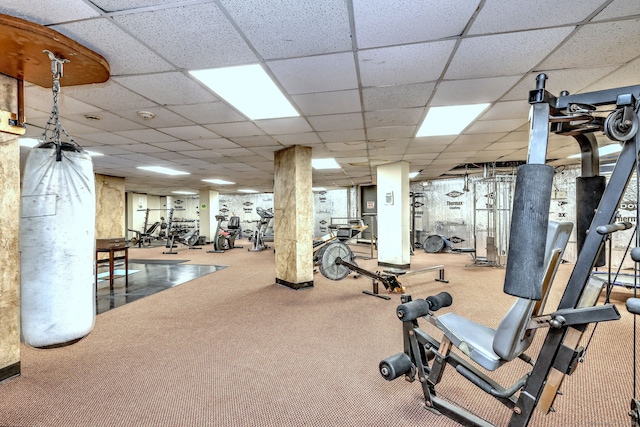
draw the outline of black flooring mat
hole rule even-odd
[[[181,284],[202,276],[225,268],[225,266],[207,265],[196,265],[190,264],[182,265],[166,262],[162,264],[146,263],[139,263],[129,260],[129,266],[128,285],[124,275],[120,276],[114,275],[113,290],[110,289],[110,282],[108,277],[103,277],[99,283],[96,295],[96,313],[98,314]],[[99,268],[98,272],[102,273],[109,270],[104,267]],[[124,265],[119,265],[115,268],[124,271]]]

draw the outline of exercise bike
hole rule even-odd
[[[235,243],[236,238],[241,235],[240,219],[236,216],[230,217],[227,225],[227,229],[222,228],[222,222],[227,218],[223,215],[216,215],[217,225],[215,236],[213,240],[214,249],[206,252],[211,253],[221,253],[227,250],[237,248],[241,248],[244,246],[236,246]]]
[[[269,241],[273,241],[273,233],[269,233],[270,225],[274,216],[273,211],[257,207],[256,212],[262,218],[257,221],[257,225],[251,238],[252,246],[248,251],[262,251],[270,247],[264,242]]]

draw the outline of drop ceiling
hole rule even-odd
[[[63,125],[81,147],[105,155],[93,158],[95,172],[124,178],[127,191],[164,195],[177,190],[197,191],[209,188],[226,193],[248,188],[264,192],[273,191],[273,153],[291,145],[311,146],[314,158],[335,157],[342,169],[313,171],[313,186],[332,188],[375,183],[377,164],[407,160],[412,172],[421,172],[414,180],[427,180],[449,175],[456,166],[469,163],[514,162],[526,160],[528,137],[528,91],[534,88],[537,73],[548,74],[547,90],[557,95],[562,89],[574,93],[640,84],[640,2],[636,0],[583,0],[579,2],[548,0],[420,0],[194,0],[182,1],[160,0],[5,0],[0,6],[0,12],[50,27],[102,55],[111,65],[111,79],[101,84],[61,87],[60,116]],[[298,111],[301,117],[250,121],[189,75],[189,70],[230,66],[261,63]],[[429,107],[488,102],[491,106],[460,135],[415,138],[416,132]],[[52,110],[52,90],[25,83],[25,110],[28,137],[39,137]],[[574,162],[566,157],[581,151],[572,138],[552,136],[547,156],[555,167]],[[184,176],[170,177],[135,169],[139,166],[163,166],[190,173]],[[212,177],[236,182],[228,187],[201,181]],[[140,118],[139,111],[153,112],[154,119]],[[598,136],[600,144],[611,143]]]

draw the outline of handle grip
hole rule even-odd
[[[635,314],[640,314],[640,298],[628,298],[626,302],[626,307],[629,312]]]
[[[614,232],[629,229],[633,226],[630,222],[620,222],[606,225],[598,226],[596,229],[597,233],[603,235],[610,234]]]

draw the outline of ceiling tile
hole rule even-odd
[[[268,146],[272,146],[278,143],[276,141],[273,136],[267,135],[256,135],[258,136],[234,137],[233,136],[232,140],[236,147],[240,146],[246,148],[251,147]],[[234,148],[232,147],[226,147],[229,148]]]
[[[358,84],[353,53],[344,53],[298,58],[268,62],[267,65],[288,94],[292,95],[317,92],[337,91],[357,88]]]
[[[264,135],[264,132],[260,129],[252,122],[239,122],[235,123],[213,124],[205,125],[205,127],[222,136],[230,138],[234,137],[243,136]]]
[[[170,164],[170,162],[162,161],[150,155],[143,154],[137,153],[133,153],[131,154],[126,154],[118,155],[119,158],[135,162],[141,165],[165,165]]]
[[[240,147],[240,148],[221,149],[217,149],[216,152],[224,156],[235,156],[233,157],[249,155],[248,156],[254,155],[253,154],[253,152],[245,148]]]
[[[363,129],[362,115],[358,113],[347,113],[347,114],[316,116],[308,117],[309,121],[315,130],[320,132],[323,131],[348,130]]]
[[[631,86],[640,84],[640,80],[638,77],[640,74],[640,59],[637,59],[617,69],[610,74],[604,77],[600,80],[585,88],[586,93],[587,92],[608,89],[618,87]]]
[[[155,146],[147,144],[133,144],[129,145],[120,145],[119,148],[125,149],[137,153],[161,153],[166,151],[165,149]]]
[[[120,131],[115,132],[120,135],[140,142],[147,143],[157,143],[161,142],[174,141],[175,138],[160,132],[154,129],[140,129],[136,130]]]
[[[363,129],[353,129],[355,130],[334,131],[318,132],[318,136],[325,142],[335,142],[354,141],[365,140],[365,134]]]
[[[172,136],[177,139],[190,140],[204,139],[205,140],[214,139],[218,137],[218,135],[202,126],[178,126],[180,127],[156,128],[161,132],[162,132]]]
[[[135,9],[141,8],[145,8],[167,4],[167,0],[92,0],[93,3],[104,11],[111,12]]]
[[[602,0],[582,0],[578,9],[572,2],[559,2],[555,0],[539,0],[535,1],[525,0],[487,0],[474,20],[469,32],[470,35],[494,33],[541,28],[546,28],[578,23],[584,20],[602,5]]]
[[[177,127],[193,125],[193,122],[181,116],[166,108],[160,107],[152,107],[149,108],[119,111],[118,114],[123,117],[138,123],[142,125],[156,128]],[[155,116],[151,119],[146,119],[138,114],[138,112],[144,112],[151,113]]]
[[[103,133],[98,133],[87,135],[86,138],[92,141],[103,144],[110,145],[131,145],[137,142],[133,140],[114,133],[106,132],[101,132]]]
[[[116,155],[120,155],[131,154],[132,152],[128,150],[121,148],[123,146],[109,146],[106,145],[98,147],[92,148],[93,151],[97,151],[103,154],[111,156]],[[94,160],[101,159],[101,157],[96,157],[98,158],[94,158]],[[114,161],[116,160],[111,160]]]
[[[489,146],[485,147],[485,151],[507,151],[521,149],[524,147],[528,147],[528,141],[520,141],[502,142],[498,141],[489,145]]]
[[[319,115],[345,113],[352,112],[356,112],[361,110],[360,98],[358,90],[346,90],[340,91],[293,95],[293,101],[304,115]]]
[[[157,106],[155,103],[117,84],[113,78],[106,82],[99,84],[65,87],[61,88],[61,93],[89,104],[111,111],[117,111],[134,109],[149,108]]]
[[[563,40],[568,36],[573,29],[572,27],[562,27],[539,30],[475,37],[463,39],[445,75],[445,79],[463,79],[484,77],[511,76],[528,72],[535,66]]]
[[[293,0],[271,0],[268,8],[258,8],[254,2],[243,2],[235,0],[221,0],[221,3],[259,54],[265,59],[313,55],[352,50],[351,34],[347,2],[343,0],[327,0],[312,2]]]
[[[419,107],[424,107],[431,96],[435,87],[435,83],[420,83],[418,84],[363,88],[363,95],[365,111],[383,110],[396,108]]]
[[[610,65],[623,64],[637,57],[639,53],[634,49],[629,49],[630,46],[635,46],[640,38],[640,26],[639,19],[623,21],[606,22],[587,25],[580,27],[576,33],[537,68],[546,69],[587,68],[597,64],[605,64]],[[607,43],[602,43],[602,35],[606,33]],[[584,54],[584,47],[588,45],[588,55]]]
[[[238,148],[239,145],[225,138],[217,138],[213,139],[209,139],[207,140],[203,139],[188,141],[191,143],[199,147],[208,149],[227,148]]]
[[[156,142],[152,142],[152,145],[170,151],[177,151],[181,152],[186,155],[190,155],[186,151],[190,151],[192,152],[196,150],[207,151],[205,150],[201,150],[201,147],[199,147],[186,141],[179,141],[163,142],[160,141]]]
[[[283,118],[260,120],[256,120],[255,124],[259,127],[266,133],[272,135],[277,135],[299,133],[311,132],[312,129],[304,118],[300,117],[294,117],[290,118]]]
[[[94,128],[112,132],[119,131],[126,131],[143,129],[145,126],[119,116],[107,111],[103,111],[98,114],[99,120],[86,119],[85,114],[71,115],[65,115],[62,120],[67,119],[72,120],[78,123],[89,125]],[[95,113],[91,113],[91,115],[95,115]]]
[[[321,143],[322,141],[316,132],[309,132],[308,133],[283,135],[278,135],[276,139],[279,142],[284,145],[314,144]]]
[[[113,16],[114,22],[132,34],[161,55],[168,61],[180,69],[191,69],[212,68],[258,62],[255,55],[236,30],[214,3],[192,4],[147,12]],[[172,31],[158,31],[169,27]],[[188,25],[175,25],[178,23],[188,23]]]
[[[437,106],[462,105],[493,102],[499,99],[508,91],[520,80],[521,76],[516,76],[498,77],[461,80],[443,81],[438,86],[430,105]]]
[[[357,149],[366,150],[367,146],[366,142],[362,141],[358,141],[354,142],[345,142],[325,143],[326,148],[331,152],[340,151],[352,151]]]
[[[456,140],[456,141],[445,148],[442,152],[454,152],[459,154],[465,152],[470,154],[475,152],[480,151],[491,144],[488,142],[468,141],[460,142]]]
[[[53,107],[53,94],[51,88],[45,88],[34,85],[24,87],[24,97],[25,107],[41,111],[48,116],[51,112]],[[59,93],[58,100],[58,108],[59,114],[64,115],[88,113],[101,111],[101,109],[92,105],[65,95],[66,91],[64,89]]]
[[[481,116],[481,120],[519,119],[527,118],[530,110],[530,105],[526,102],[518,100],[519,101],[512,101],[498,102],[493,105]]]
[[[460,36],[478,6],[479,0],[468,0],[452,2],[399,0],[395,0],[391,2],[376,2],[375,7],[368,0],[353,0],[353,6],[358,48],[366,48],[418,42]]]
[[[413,136],[415,130],[413,127],[401,126],[392,126],[388,127],[369,127],[367,130],[367,136],[370,141],[381,140],[393,138],[409,138]]]
[[[361,51],[358,56],[362,86],[377,86],[398,85],[434,81],[439,78],[448,60],[455,45],[455,40],[405,45]]]
[[[223,102],[212,102],[212,103],[185,105],[178,105],[168,106],[167,108],[184,117],[196,123],[201,124],[227,123],[232,122],[244,121],[247,119],[235,110]]]
[[[52,2],[49,0],[30,0],[28,1],[5,1],[0,6],[0,13],[11,15],[25,20],[43,25],[49,25],[54,23],[85,19],[98,16],[100,14],[83,0],[68,0],[64,2]]]
[[[108,61],[112,76],[127,74],[137,74],[167,71],[172,69],[171,65],[114,24],[111,20],[103,18],[68,23],[52,27],[54,29],[100,54]]]
[[[526,123],[527,123],[527,117],[519,119],[491,120],[483,121],[485,120],[479,120],[473,123],[465,132],[465,134],[500,132],[509,132],[514,130]]]
[[[365,123],[367,127],[377,127],[400,126],[417,126],[424,114],[424,108],[410,108],[391,110],[382,110],[367,112],[365,114]]]
[[[633,0],[614,0],[596,16],[593,20],[595,21],[629,16],[636,15],[640,15],[640,3]]]
[[[198,159],[203,159],[213,157],[217,157],[218,153],[212,152],[212,150],[202,149],[189,150],[189,149],[180,148],[175,150],[179,152],[190,159],[180,159],[176,160],[177,163],[184,164],[195,164],[194,159],[200,160],[196,163],[201,164],[208,163]]]
[[[134,76],[114,77],[113,80],[133,91],[161,105],[197,104],[215,101],[217,99],[213,93],[209,91],[184,74],[179,72],[169,72],[171,73],[150,74],[146,75]]]

